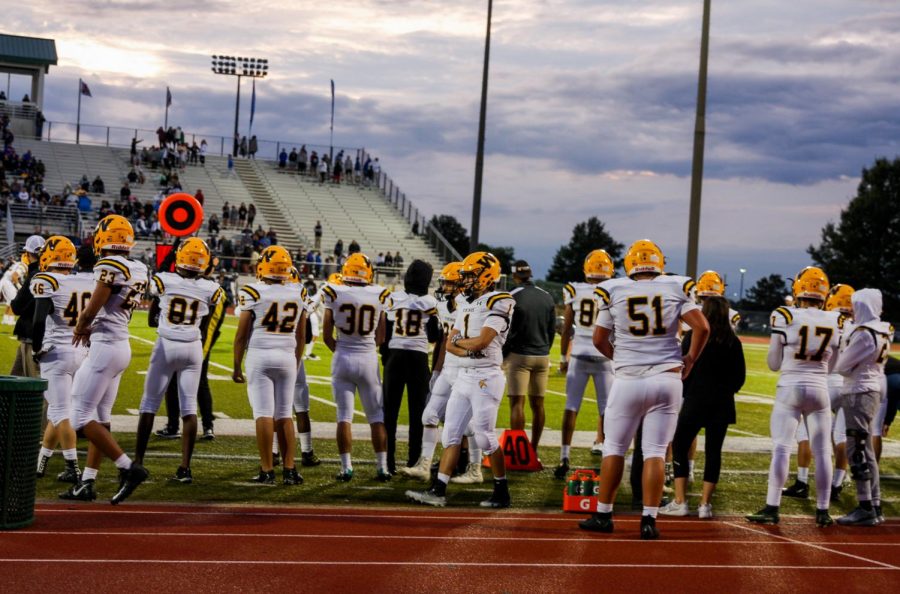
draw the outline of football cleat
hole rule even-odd
[[[566,480],[567,476],[570,469],[569,458],[563,458],[559,464],[554,471],[554,478],[561,480]]]
[[[37,465],[36,476],[38,478],[43,478],[46,472],[46,468],[50,458],[49,456],[40,455]]]
[[[210,441],[214,440],[215,436],[214,431],[212,427],[204,428],[202,436],[200,438],[201,440]]]
[[[878,523],[877,515],[874,509],[866,510],[860,507],[857,507],[846,515],[838,518],[837,522],[839,525],[874,526]]]
[[[640,540],[657,540],[660,535],[658,530],[656,527],[656,520],[652,516],[646,515],[642,515],[640,529]]]
[[[426,491],[417,491],[409,490],[405,492],[406,497],[411,500],[420,503],[437,507],[442,507],[446,506],[446,495],[439,494],[432,488]]]
[[[275,485],[275,474],[274,470],[268,471],[268,472],[260,470],[258,474],[250,479],[249,478],[250,482],[258,484],[267,485]]]
[[[508,482],[505,480],[499,480],[495,479],[493,492],[490,498],[481,502],[479,506],[483,507],[497,509],[510,507],[511,503],[511,500],[508,488]]]
[[[173,429],[167,425],[155,432],[156,436],[163,439],[177,439],[180,437],[180,433],[177,428]]]
[[[338,482],[350,482],[353,477],[353,469],[343,470],[336,475],[335,478]]]
[[[190,468],[186,468],[179,466],[176,471],[175,475],[169,479],[169,481],[182,483],[183,484],[192,484],[192,474]]]
[[[117,505],[125,500],[133,493],[135,489],[149,477],[149,472],[140,464],[133,462],[130,468],[126,470],[120,470],[120,488],[109,501],[113,505]]]
[[[389,482],[392,478],[391,473],[382,469],[378,469],[375,479],[378,482]]]
[[[66,469],[57,475],[57,481],[76,484],[81,480],[81,472],[75,461],[66,461]]]
[[[595,442],[592,446],[590,451],[592,455],[596,455],[601,456],[603,455],[603,442]]]
[[[800,499],[808,499],[809,495],[809,484],[798,480],[792,485],[782,490],[782,496]]]
[[[284,468],[283,471],[283,484],[286,486],[300,485],[303,484],[303,479],[302,477],[295,468]]]
[[[689,510],[687,502],[677,503],[674,499],[659,509],[659,514],[669,516],[684,517],[689,515]]]
[[[841,493],[843,489],[842,485],[838,486],[832,486],[830,494],[830,503],[839,503]]]
[[[700,519],[710,519],[714,518],[711,504],[702,504],[698,506],[698,515]]]
[[[612,533],[614,530],[614,525],[611,513],[595,513],[587,519],[583,520],[578,524],[580,529],[605,533]]]
[[[752,523],[769,524],[778,524],[780,520],[779,513],[779,507],[767,505],[764,508],[754,514],[747,515],[746,519]]]
[[[479,484],[483,483],[483,475],[480,462],[471,462],[467,467],[464,473],[451,478],[449,482],[456,484]]]
[[[885,522],[885,517],[883,513],[882,506],[878,505],[873,507],[874,512],[875,511],[878,524],[881,524]]]
[[[432,476],[430,459],[428,459],[421,457],[414,467],[405,467],[398,469],[398,474],[425,482],[429,480]]]
[[[815,516],[816,527],[827,527],[833,525],[834,521],[830,515],[827,509],[822,510],[817,508]]]
[[[93,501],[97,499],[97,494],[94,488],[95,484],[94,479],[87,479],[70,487],[70,489],[63,493],[59,493],[59,498],[64,500],[85,501]]]
[[[314,467],[320,465],[321,461],[312,450],[308,452],[301,452],[301,465],[305,467]]]

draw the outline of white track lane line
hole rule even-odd
[[[770,533],[764,530],[754,528],[732,522],[723,522],[727,525],[755,533],[769,536],[769,537],[806,546],[815,549],[869,563],[878,565],[889,569],[900,570],[900,567],[890,564],[845,552],[832,549],[827,546],[814,543],[801,541],[784,536]]]

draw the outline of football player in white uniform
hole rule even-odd
[[[442,442],[443,448],[438,475],[428,491],[407,491],[406,496],[414,501],[435,506],[446,506],[446,490],[452,471],[456,467],[462,438],[471,420],[477,445],[489,457],[494,478],[492,497],[480,503],[482,507],[499,508],[509,507],[511,503],[506,476],[504,454],[496,435],[496,420],[506,381],[502,368],[502,348],[509,330],[515,302],[510,293],[495,291],[495,285],[500,276],[500,262],[494,255],[486,252],[476,252],[463,259],[461,274],[466,300],[460,303],[453,330],[447,340],[446,347],[450,353],[460,357],[458,377],[453,387],[447,406]]]
[[[294,461],[296,438],[293,426],[292,408],[297,371],[302,354],[305,332],[305,303],[295,285],[289,284],[292,263],[289,253],[282,246],[268,246],[259,257],[258,270],[260,281],[243,286],[239,292],[241,314],[234,344],[234,364],[232,378],[237,383],[247,383],[249,399],[255,420],[257,442],[260,458],[260,472],[250,481],[262,484],[275,484],[275,478],[272,445],[273,435],[277,433],[283,457],[283,485],[299,485],[304,481],[297,471]],[[247,376],[245,381],[241,366],[247,352]]]
[[[310,414],[310,390],[305,371],[304,357],[301,357],[298,365],[297,377],[295,383],[293,404],[301,450],[301,465],[305,467],[313,467],[321,464],[313,449]],[[305,287],[300,282],[300,275],[296,267],[292,267],[289,283],[300,290],[302,300],[305,307],[304,312],[301,316],[301,322],[304,327],[302,331],[303,340],[298,342],[298,348],[302,351],[306,349],[312,338],[311,330],[314,323],[312,319],[315,306],[314,300],[310,298]]]
[[[43,477],[54,447],[60,444],[67,468],[57,478],[63,482],[77,483],[80,477],[76,449],[76,435],[70,421],[72,405],[71,396],[74,375],[88,353],[86,348],[72,346],[72,330],[80,312],[88,302],[94,286],[93,276],[90,271],[94,258],[82,258],[80,264],[82,272],[72,273],[77,258],[75,245],[65,236],[53,236],[48,239],[40,253],[39,261],[41,272],[32,277],[30,289],[35,299],[35,314],[32,329],[32,345],[35,359],[39,361],[41,376],[49,383],[45,395],[48,421],[44,435],[37,468],[37,477]]]
[[[409,436],[406,468],[411,467],[420,459],[423,435],[422,417],[428,396],[431,371],[428,359],[429,345],[440,339],[441,332],[435,296],[427,294],[433,273],[431,265],[421,260],[414,260],[407,269],[404,279],[404,290],[392,292],[386,314],[386,337],[388,352],[384,368],[384,408],[388,450],[388,471],[393,475],[396,471],[395,453],[397,423],[404,393],[406,392],[409,423]]]
[[[826,377],[835,364],[838,356],[840,329],[839,312],[822,310],[830,289],[828,278],[821,269],[810,266],[802,270],[793,282],[794,307],[778,307],[771,315],[772,332],[767,360],[769,369],[780,372],[770,424],[773,446],[773,452],[769,473],[766,506],[756,513],[746,516],[753,523],[778,523],[782,488],[788,475],[790,456],[801,415],[805,417],[809,431],[812,451],[816,462],[816,525],[823,528],[834,523],[828,512],[832,478],[831,410]]]
[[[200,325],[220,298],[224,299],[224,291],[213,281],[202,277],[211,259],[210,249],[202,239],[191,236],[180,244],[175,255],[175,272],[159,272],[152,277],[149,290],[153,300],[148,318],[152,327],[158,327],[158,337],[151,353],[140,406],[140,417],[137,433],[135,460],[142,464],[155,417],[172,377],[177,374],[179,408],[183,423],[182,434],[182,460],[172,480],[187,484],[192,482],[191,461],[197,433],[197,397],[203,360],[203,349]]]
[[[108,215],[99,222],[94,233],[94,250],[100,257],[96,263],[93,272],[96,283],[90,299],[80,314],[73,332],[73,345],[78,346],[90,345],[88,356],[76,373],[73,384],[73,428],[84,433],[90,442],[87,461],[81,481],[60,497],[65,499],[92,500],[96,498],[94,484],[103,454],[112,459],[120,472],[120,487],[110,500],[113,505],[123,502],[150,474],[145,468],[128,457],[110,433],[110,417],[122,374],[130,363],[131,355],[128,327],[134,309],[138,307],[147,288],[148,274],[146,265],[128,257],[135,243],[133,229],[128,220],[119,215]]]
[[[4,302],[6,306],[4,311],[3,320],[4,325],[15,325],[15,317],[10,305],[27,274],[27,265],[24,261],[24,253],[23,259],[12,263],[5,271],[0,281],[0,301]]]
[[[845,415],[841,405],[841,398],[843,383],[843,376],[835,372],[828,375],[828,388],[833,416],[832,431],[832,437],[834,453],[834,466],[830,500],[833,504],[839,502],[840,494],[843,489],[843,483],[849,467],[846,446],[847,437]],[[830,291],[825,307],[826,311],[838,311],[840,315],[840,343],[842,349],[846,339],[851,335],[853,328],[853,310],[851,298],[855,290],[847,284],[835,284]],[[805,430],[805,422],[799,426]]]
[[[622,477],[625,453],[639,425],[643,424],[641,445],[644,459],[643,476],[643,512],[641,518],[640,537],[648,541],[659,537],[655,522],[663,491],[665,454],[674,434],[682,398],[682,378],[687,376],[705,346],[709,333],[709,325],[692,297],[694,281],[684,276],[664,275],[664,257],[662,251],[650,240],[639,240],[628,249],[624,265],[627,278],[613,279],[601,283],[596,290],[601,303],[594,333],[594,343],[598,350],[613,361],[616,377],[610,393],[605,417],[606,437],[596,513],[578,525],[583,529],[609,533],[613,531],[613,501]],[[678,335],[681,320],[690,325],[693,335],[689,354],[682,356]]]
[[[869,434],[883,397],[884,369],[891,346],[894,330],[889,323],[880,320],[882,309],[882,293],[876,289],[863,289],[852,294],[854,326],[842,348],[836,370],[845,377],[841,400],[841,407],[846,418],[847,449],[852,479],[856,482],[858,506],[848,514],[837,519],[838,524],[870,526],[885,521],[881,510],[879,470],[872,441]]]
[[[351,427],[354,411],[355,393],[359,392],[360,400],[371,429],[371,437],[377,465],[376,481],[384,482],[391,479],[387,464],[387,439],[384,421],[383,401],[377,349],[384,341],[386,329],[384,311],[390,292],[381,286],[372,284],[374,273],[370,258],[358,252],[348,257],[342,269],[342,284],[323,286],[325,310],[323,324],[323,338],[326,345],[334,354],[332,361],[332,389],[337,409],[337,441],[342,470],[336,476],[337,481],[348,482],[353,478],[352,455],[352,432]]]
[[[608,396],[614,377],[611,361],[600,353],[593,344],[592,338],[598,307],[597,297],[594,293],[597,284],[613,277],[615,268],[612,260],[605,250],[597,249],[588,254],[583,264],[585,282],[574,282],[564,285],[563,292],[565,308],[561,346],[562,357],[559,370],[566,373],[566,402],[562,424],[562,445],[560,453],[560,462],[553,474],[558,479],[564,479],[568,476],[570,451],[577,418],[588,382],[593,379],[598,415],[598,434],[595,443],[602,453],[603,435],[603,420]]]
[[[707,270],[698,277],[695,289],[698,301],[702,306],[702,300],[707,297],[720,297],[725,298],[725,282],[719,273],[711,270]],[[740,313],[729,307],[729,319],[733,329],[737,331],[741,318]]]

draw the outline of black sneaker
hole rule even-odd
[[[66,467],[64,471],[60,472],[57,476],[57,481],[76,484],[81,480],[81,472],[77,465],[77,462],[73,461],[66,461]]]
[[[178,482],[184,484],[192,484],[192,474],[190,468],[186,468],[179,466],[174,476],[168,479],[173,482]]]
[[[117,505],[125,500],[133,493],[135,489],[149,477],[149,472],[140,464],[136,463],[132,463],[131,467],[126,470],[120,471],[120,488],[110,501],[112,505]]]
[[[50,458],[49,456],[40,455],[37,466],[36,475],[37,478],[43,478],[46,472],[46,468]]]
[[[180,437],[180,433],[177,428],[173,429],[166,425],[161,429],[156,431],[155,434],[159,438],[172,440],[173,439],[177,439]]]
[[[808,483],[803,482],[797,479],[794,484],[782,490],[782,496],[800,499],[808,499],[809,495],[809,487]]]
[[[754,514],[746,516],[747,520],[753,523],[770,524],[778,524],[780,520],[779,515],[779,507],[767,505],[764,508]]]
[[[827,527],[835,524],[827,509],[823,510],[817,509],[815,517],[816,525],[818,527]]]
[[[873,507],[874,512],[875,510],[876,516],[877,524],[881,524],[885,522],[885,517],[883,513],[882,506],[878,505]]]
[[[614,530],[614,524],[612,518],[612,513],[594,513],[589,518],[579,522],[579,528],[586,530],[607,533],[612,533]]]
[[[353,469],[349,469],[347,470],[343,470],[336,475],[335,478],[338,482],[350,482],[353,477]]]
[[[274,470],[267,472],[260,470],[258,474],[250,479],[250,482],[258,484],[271,485],[275,485],[275,474]]]
[[[496,480],[495,478],[493,492],[490,498],[479,503],[481,507],[483,507],[496,509],[507,508],[511,506],[511,500],[508,488],[508,482],[505,480]]]
[[[392,480],[392,473],[388,472],[381,469],[378,469],[375,479],[378,482],[388,482]]]
[[[212,427],[204,428],[202,436],[201,435],[200,440],[211,441],[215,439],[215,435]]]
[[[640,529],[640,540],[655,540],[659,538],[659,531],[656,527],[656,519],[648,515],[642,515]]]
[[[840,495],[843,489],[843,485],[839,486],[832,486],[830,493],[830,503],[840,503]]]
[[[286,486],[299,485],[303,484],[303,479],[302,477],[295,468],[283,468],[283,484]]]
[[[281,465],[281,457],[279,453],[275,452],[273,452],[273,466],[277,466]]]
[[[561,480],[566,480],[567,476],[570,469],[568,457],[562,459],[560,463],[554,471],[554,478]]]
[[[94,488],[95,484],[94,479],[88,479],[73,485],[70,489],[63,493],[59,493],[59,498],[64,500],[85,501],[93,501],[97,499],[97,494]]]
[[[309,452],[301,452],[301,465],[305,467],[313,467],[317,466],[321,464],[321,460],[317,457],[313,450]]]

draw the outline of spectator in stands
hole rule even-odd
[[[340,155],[336,158],[333,170],[332,182],[336,184],[340,184],[343,171],[343,166],[342,161]]]
[[[157,241],[161,240],[162,234],[162,230],[156,213],[153,213],[151,218],[150,231]]]
[[[141,213],[136,222],[135,227],[136,234],[140,237],[148,237],[150,233],[150,229],[147,223],[147,220],[143,213]]]
[[[277,245],[277,234],[275,230],[271,227],[270,227],[266,235],[267,237],[270,241],[270,245]]]
[[[336,259],[340,259],[343,254],[344,248],[343,239],[338,239],[334,247],[333,253]]]
[[[317,277],[321,277],[323,263],[322,256],[320,251],[315,251],[315,273]]]
[[[416,219],[413,224],[411,229],[413,236],[418,236],[419,232],[419,221],[420,220]]]
[[[130,159],[132,165],[137,165],[138,161],[137,144],[141,143],[144,139],[137,139],[136,136],[132,138],[130,148]]]
[[[199,155],[199,161],[201,166],[205,166],[205,162],[206,156],[208,149],[208,145],[206,140],[202,139],[200,146]]]
[[[166,131],[161,125],[156,131],[159,146],[164,147],[167,143],[167,136]]]
[[[312,151],[309,161],[309,171],[311,176],[316,176],[318,173],[319,158],[316,151]]]
[[[203,206],[205,201],[205,197],[203,193],[202,189],[198,188],[194,196],[195,198],[201,206]]]
[[[23,97],[22,101],[23,103],[27,103],[30,102],[30,99],[28,94],[26,93]]]
[[[379,252],[375,260],[375,264],[377,268],[378,267],[384,266],[385,257],[383,252]]]
[[[291,153],[289,154],[287,159],[291,169],[295,169],[298,159],[298,155],[296,147],[293,147]]]
[[[372,167],[371,158],[367,157],[363,167],[364,185],[369,186],[372,184],[373,178],[373,171]]]
[[[85,192],[89,192],[90,190],[90,182],[88,179],[86,174],[84,174],[79,182],[79,188]]]
[[[0,101],[6,101],[7,99],[6,95],[4,91],[0,91]]]
[[[387,252],[384,257],[384,266],[387,268],[392,268],[394,265],[394,260],[392,254],[389,252]]]
[[[220,230],[219,225],[219,220],[217,214],[213,213],[211,217],[209,218],[208,223],[208,229],[211,234],[218,234]]]
[[[248,153],[248,141],[246,136],[242,136],[239,147],[239,153],[241,157],[246,157]]]
[[[362,168],[359,155],[357,155],[353,168],[354,176],[354,183],[359,184],[361,179]]]
[[[124,182],[120,191],[120,200],[129,200],[131,196],[131,191],[128,182]]]
[[[229,212],[230,226],[234,228],[238,228],[238,221],[239,213],[238,208],[234,205],[232,205]]]
[[[380,185],[381,177],[381,166],[377,156],[372,164],[372,168],[373,178],[377,185]]]
[[[314,242],[314,246],[316,250],[321,250],[321,244],[323,229],[320,221],[318,219],[314,228],[314,236],[315,240]]]
[[[189,150],[189,160],[190,164],[197,164],[200,150],[195,140],[194,140]]]
[[[255,155],[258,150],[258,143],[256,135],[254,135],[250,138],[248,150],[248,154],[249,158],[255,159]]]
[[[320,184],[324,184],[326,180],[328,173],[328,165],[325,159],[328,156],[326,155],[319,161],[318,170]]]
[[[404,260],[401,255],[399,251],[398,250],[395,254],[393,259],[394,267],[401,268],[404,264]]]
[[[246,226],[247,212],[247,208],[246,203],[242,202],[238,210],[238,214],[239,228],[242,229]]]
[[[234,175],[234,161],[233,156],[229,154],[227,158],[227,173],[229,176]]]
[[[348,250],[348,256],[353,254],[356,253],[360,252],[360,245],[354,238],[349,245]]]
[[[281,169],[285,169],[287,165],[288,159],[288,155],[287,150],[283,148],[279,154],[278,161],[278,167]]]
[[[304,144],[298,154],[297,161],[297,168],[299,173],[304,174],[306,173],[308,157],[307,152],[305,145]]]
[[[255,204],[251,202],[248,207],[247,214],[247,227],[251,229],[254,223],[255,218],[256,214],[256,209]]]
[[[344,162],[343,166],[343,170],[345,178],[348,183],[353,183],[353,162],[350,156],[347,155]]]
[[[137,183],[139,178],[138,177],[137,173],[134,168],[132,168],[127,175],[126,178],[129,183]]]

